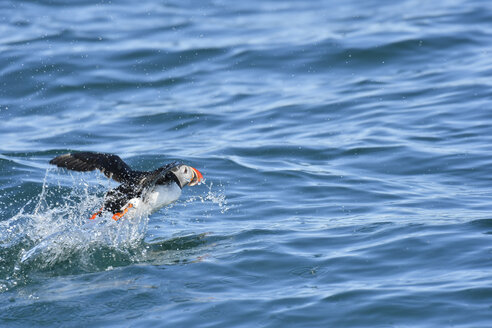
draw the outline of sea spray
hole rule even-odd
[[[175,263],[177,257],[193,256],[193,250],[181,250],[182,246],[180,239],[187,240],[184,247],[195,248],[206,242],[206,235],[188,235],[176,238],[154,240],[149,244],[145,243],[150,213],[141,212],[128,215],[117,221],[113,220],[109,212],[92,220],[87,219],[103,204],[105,192],[115,185],[111,182],[94,174],[64,173],[50,167],[46,171],[39,194],[35,199],[28,200],[15,216],[0,223],[0,291],[5,291],[27,280],[31,272],[43,272],[52,275],[102,271],[133,263],[149,261],[163,263]],[[205,185],[208,189],[205,195],[195,195],[178,202],[183,205],[198,201],[202,203],[208,202],[214,206],[218,205],[222,214],[229,209],[222,184],[217,188],[211,183]]]

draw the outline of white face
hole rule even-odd
[[[182,164],[176,166],[171,169],[171,171],[177,178],[179,180],[179,184],[182,189],[185,185],[192,186],[196,185],[203,180],[203,177],[200,172],[193,168],[193,167],[186,165]]]
[[[181,165],[178,171],[181,176],[181,180],[185,181],[188,184],[192,181],[195,176],[195,174],[192,168],[186,165]]]

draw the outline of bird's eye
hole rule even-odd
[[[188,170],[186,166],[185,166],[183,170],[183,173],[186,174],[188,173]]]

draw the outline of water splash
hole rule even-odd
[[[204,183],[208,190],[207,194],[204,196],[198,195],[192,196],[185,200],[185,203],[189,203],[197,201],[203,202],[209,201],[213,204],[218,205],[222,214],[226,213],[230,208],[227,200],[225,194],[225,187],[221,184],[219,185],[217,190],[214,190],[214,185],[212,181],[210,184],[206,184],[206,180]]]
[[[115,266],[133,262],[135,256],[146,252],[142,246],[147,227],[149,216],[143,213],[114,222],[109,214],[99,217],[95,220],[88,220],[91,213],[101,206],[107,186],[100,180],[95,184],[89,184],[81,174],[53,174],[54,169],[48,169],[43,180],[41,191],[36,199],[30,200],[18,213],[8,220],[0,222],[0,291],[6,290],[16,284],[25,273],[33,270],[40,271],[55,272],[61,270],[69,272],[104,270],[109,266]]]
[[[15,286],[21,281],[25,281],[32,271],[40,271],[52,274],[64,274],[100,271],[137,262],[153,261],[160,257],[165,258],[172,254],[167,240],[162,240],[148,244],[144,242],[148,226],[150,213],[136,211],[131,215],[126,215],[116,223],[109,213],[93,220],[87,220],[103,203],[105,191],[114,186],[105,178],[92,178],[96,175],[74,173],[66,174],[50,168],[46,171],[38,198],[28,201],[18,213],[8,220],[0,222],[0,292]],[[193,196],[185,200],[184,204],[197,201],[208,202],[218,206],[223,214],[229,209],[222,185],[216,191],[212,182],[207,187],[208,191],[205,196]],[[200,245],[204,236],[199,236],[191,245]],[[189,240],[194,240],[194,236],[186,236]],[[167,255],[161,254],[165,248]]]

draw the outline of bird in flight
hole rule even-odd
[[[177,200],[184,186],[195,186],[203,180],[202,174],[196,169],[190,166],[174,162],[163,166],[153,171],[141,171],[133,170],[117,155],[105,153],[87,152],[80,152],[61,155],[52,159],[49,163],[70,170],[82,172],[92,171],[98,169],[106,176],[120,183],[119,187],[109,190],[104,197],[104,205],[89,218],[94,219],[105,212],[109,212],[113,214],[112,218],[116,221],[122,217],[132,208],[153,212]]]

